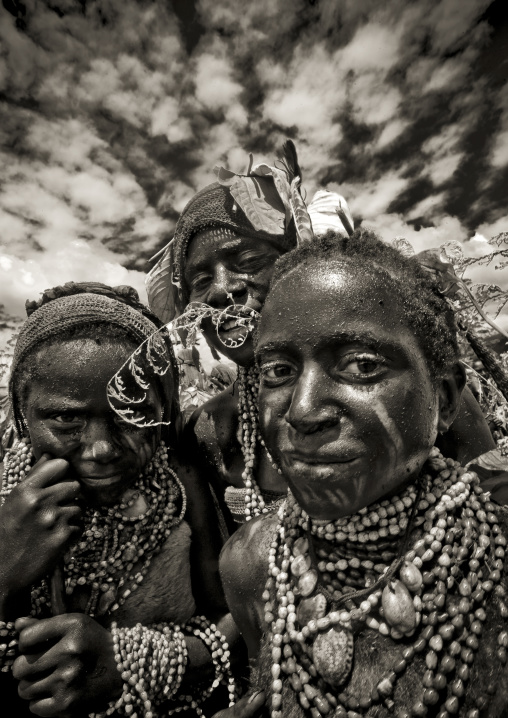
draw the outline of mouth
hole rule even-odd
[[[335,465],[349,465],[356,461],[359,458],[355,456],[337,456],[316,452],[310,454],[299,452],[289,452],[287,455],[290,461],[296,464],[304,464],[304,465],[321,467]]]
[[[109,476],[99,477],[83,476],[79,477],[79,481],[85,486],[92,489],[102,488],[106,488],[115,485],[119,483],[124,479],[122,474],[107,475]]]
[[[224,310],[216,320],[216,332],[221,342],[228,348],[237,348],[243,345],[250,335],[259,316],[257,311],[252,307],[245,305],[233,305]]]

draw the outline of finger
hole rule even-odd
[[[37,648],[47,649],[49,644],[56,642],[67,631],[67,621],[61,616],[40,620],[33,624],[28,626],[21,631],[19,635],[19,649],[20,653],[34,653]]]
[[[261,716],[261,712],[265,705],[266,699],[266,694],[262,691],[258,691],[250,695],[245,696],[241,699],[231,708],[221,711],[214,716],[214,718],[256,718]]]
[[[45,489],[45,496],[54,503],[63,504],[75,503],[77,499],[82,499],[81,485],[78,481],[72,480],[64,480],[59,483],[53,484]]]
[[[43,674],[48,672],[47,670],[43,671],[41,667],[40,659],[45,655],[43,652],[33,653],[34,654],[19,655],[15,660],[12,666],[12,675],[17,680],[34,680],[36,676],[42,677]]]
[[[76,662],[72,662],[55,670],[46,671],[46,675],[41,675],[30,678],[22,678],[18,684],[18,692],[21,698],[30,701],[48,697],[52,697],[56,701],[61,704],[63,700],[69,699],[69,689],[77,682],[80,672],[80,667]]]
[[[77,714],[73,713],[67,712],[63,706],[61,701],[53,697],[47,697],[36,700],[30,702],[30,712],[43,718],[67,718]]]
[[[43,488],[61,482],[69,467],[69,462],[64,459],[49,459],[33,468],[29,473],[23,483],[34,488]]]
[[[38,623],[38,620],[30,616],[19,617],[15,622],[15,629],[18,633],[24,628],[34,623]]]

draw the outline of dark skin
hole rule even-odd
[[[282,250],[265,240],[246,237],[226,239],[204,232],[194,236],[189,245],[185,274],[185,281],[190,294],[190,301],[204,302],[215,308],[223,309],[235,302],[246,305],[260,311],[263,306],[276,259],[282,254]],[[219,484],[217,494],[222,496],[227,486],[242,487],[244,464],[241,446],[238,440],[238,388],[233,385],[208,401],[193,414],[186,431],[186,442],[197,443],[197,451],[206,470],[212,468]],[[444,453],[464,463],[496,447],[479,406],[470,391],[466,388],[457,418],[450,431],[440,438]],[[208,343],[240,366],[249,367],[255,361],[251,337],[238,349],[227,348],[219,339],[209,319],[201,326]],[[273,468],[265,453],[261,450],[258,456],[256,479],[261,489],[283,492],[286,487],[284,480]]]
[[[375,296],[366,290],[373,280],[349,277],[342,262],[317,263],[295,269],[273,289],[265,305],[259,331],[257,353],[262,377],[259,401],[261,429],[267,445],[282,466],[289,485],[302,508],[314,518],[331,520],[352,514],[370,504],[401,490],[407,483],[415,479],[439,431],[447,430],[456,416],[464,383],[463,371],[456,365],[438,382],[430,376],[425,357],[393,294],[377,286]],[[256,663],[265,626],[263,593],[268,571],[268,553],[278,522],[277,517],[261,517],[241,527],[225,546],[221,558],[221,570],[228,603],[248,647],[250,659]],[[390,638],[378,639],[370,629],[355,637],[355,654],[364,658],[355,662],[348,688],[354,696],[372,688],[394,661],[399,649]],[[220,718],[250,718],[261,714],[262,704],[255,710],[246,702],[222,713]],[[254,699],[263,702],[264,693]]]
[[[0,571],[1,620],[14,620],[29,611],[29,586],[52,571],[78,536],[80,514],[84,505],[109,505],[129,496],[130,487],[153,454],[160,440],[160,428],[138,428],[121,421],[107,404],[106,385],[113,373],[125,362],[135,348],[128,341],[114,340],[100,344],[91,339],[80,339],[53,345],[36,358],[38,363],[31,381],[24,412],[38,463],[23,482],[11,492],[0,512]],[[170,596],[175,596],[175,576],[166,570],[172,550],[172,535],[187,536],[184,524],[174,530],[159,554],[153,560],[144,582],[117,612],[96,620],[84,614],[89,589],[76,590],[67,600],[66,613],[45,620],[23,619],[16,624],[20,632],[20,655],[12,668],[19,694],[39,716],[73,716],[97,710],[122,693],[122,681],[114,659],[112,638],[108,628],[113,619],[121,625],[188,620],[196,612],[217,623],[233,644],[237,633],[227,614],[216,566],[221,541],[215,530],[215,514],[211,498],[188,460],[172,452],[172,466],[185,487],[187,499],[186,519],[193,533],[189,559],[184,548],[178,581],[191,589],[196,602],[171,606]],[[212,674],[210,654],[201,641],[190,637],[187,642],[189,659],[185,680],[191,682]],[[156,392],[151,389],[142,410],[156,420],[161,418],[162,404]],[[141,498],[128,509],[135,516],[146,509]]]
[[[249,237],[241,237],[225,239],[218,238],[209,233],[199,233],[190,241],[184,278],[190,294],[190,301],[204,302],[217,309],[224,309],[234,303],[245,305],[259,312],[263,306],[275,262],[282,252],[270,242]],[[220,491],[216,492],[221,496],[228,485],[242,487],[243,457],[237,435],[238,421],[238,389],[234,384],[204,404],[194,415],[187,430],[187,441],[192,442],[197,440],[205,465],[210,465],[217,471]],[[250,366],[253,362],[253,346],[251,337],[238,349],[227,348],[220,340],[210,320],[206,320],[201,327],[208,343],[240,366]],[[256,478],[260,488],[284,492],[286,485],[262,451],[259,458]],[[225,334],[236,337],[241,331],[231,327]]]

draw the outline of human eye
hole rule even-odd
[[[268,261],[267,256],[256,253],[246,253],[239,256],[236,261],[237,268],[242,272],[253,272],[265,267]]]
[[[66,425],[77,424],[82,423],[82,419],[79,415],[75,414],[67,413],[60,414],[55,414],[50,417],[55,422],[59,424]]]
[[[337,370],[342,374],[348,375],[355,380],[364,380],[375,379],[383,373],[386,366],[386,361],[384,357],[374,352],[349,353],[343,356],[338,363]]]
[[[293,364],[287,361],[279,360],[275,360],[273,361],[268,361],[260,364],[260,369],[261,379],[264,385],[270,387],[278,386],[286,383],[292,379],[296,374],[296,369]]]
[[[193,277],[189,284],[191,292],[201,293],[205,291],[208,287],[210,285],[211,279],[210,275],[202,273]]]
[[[47,417],[46,421],[49,421],[49,425],[53,428],[53,430],[62,434],[74,433],[81,431],[85,421],[81,415],[70,412],[66,413],[62,412],[63,413],[54,413]]]

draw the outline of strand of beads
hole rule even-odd
[[[142,496],[147,506],[146,511],[137,516],[124,515],[125,504],[115,507],[86,511],[84,521],[85,528],[76,550],[70,552],[69,560],[64,563],[66,591],[70,596],[78,586],[91,585],[91,592],[86,611],[91,616],[116,611],[143,581],[153,558],[160,550],[175,527],[181,522],[186,510],[185,492],[181,483],[168,464],[168,453],[165,445],[162,441],[151,462],[134,487],[136,493]]]
[[[30,470],[34,461],[33,454],[31,448],[31,442],[29,438],[24,437],[7,450],[4,459],[4,470],[2,483],[0,493],[0,506],[4,503],[6,498],[10,493],[14,487],[22,481]]]
[[[256,516],[269,512],[254,476],[256,461],[256,450],[258,438],[258,415],[257,400],[259,385],[259,371],[254,367],[247,369],[240,366],[238,372],[239,378],[238,382],[239,392],[239,418],[240,440],[245,467],[242,476],[243,481],[246,488],[245,503],[245,515],[247,522]]]
[[[229,707],[233,706],[237,698],[237,690],[235,681],[231,671],[229,646],[225,637],[216,626],[203,616],[194,616],[184,627],[185,632],[200,639],[209,648],[215,670],[215,674],[212,684],[207,688],[200,691],[199,701],[192,696],[180,696],[179,700],[183,701],[183,705],[177,706],[168,711],[168,716],[192,709],[199,715],[204,715],[199,705],[205,701],[222,683],[227,684]]]
[[[483,493],[477,477],[434,451],[421,479],[428,488],[416,507],[415,533],[421,535],[407,552],[398,577],[392,576],[393,570],[381,561],[379,565],[381,581],[367,590],[342,592],[343,609],[335,611],[334,598],[328,600],[317,571],[311,564],[309,541],[303,531],[309,528],[304,513],[290,495],[269,553],[269,574],[264,593],[265,619],[269,626],[272,646],[272,718],[282,718],[282,682],[284,675],[297,695],[300,705],[313,717],[333,715],[340,718],[357,718],[358,714],[382,702],[390,712],[396,707],[393,697],[395,684],[418,653],[424,655],[426,668],[422,681],[421,699],[412,706],[408,715],[424,717],[432,706],[444,718],[456,714],[461,704],[486,615],[487,599],[494,590],[498,599],[505,594],[500,582],[504,563],[506,540],[498,524],[493,505]],[[351,669],[354,645],[352,629],[362,624],[396,641],[415,632],[422,623],[412,645],[403,648],[392,669],[381,676],[370,695],[354,696],[346,688]],[[358,526],[368,513],[351,518],[348,531],[327,528],[325,532],[335,540],[335,547],[358,534]],[[362,585],[358,576],[363,572],[368,584],[370,565],[349,563],[340,565],[347,577],[355,569],[354,583]],[[499,663],[505,663],[508,634],[502,631],[498,639]],[[468,718],[478,718],[479,705],[467,714]],[[338,567],[331,561],[325,566],[331,575]],[[379,513],[380,505],[370,508],[368,514]],[[399,515],[404,512],[399,504],[396,510]]]
[[[0,672],[7,672],[12,669],[12,665],[17,656],[18,636],[18,632],[15,630],[13,622],[0,621]]]
[[[149,628],[137,623],[133,628],[123,627],[119,628],[114,621],[111,627],[116,664],[124,683],[122,695],[117,701],[113,701],[105,712],[92,714],[91,718],[103,718],[118,712],[128,715],[132,718],[156,718],[155,706],[178,695],[188,658],[185,636],[177,624],[157,624]]]

